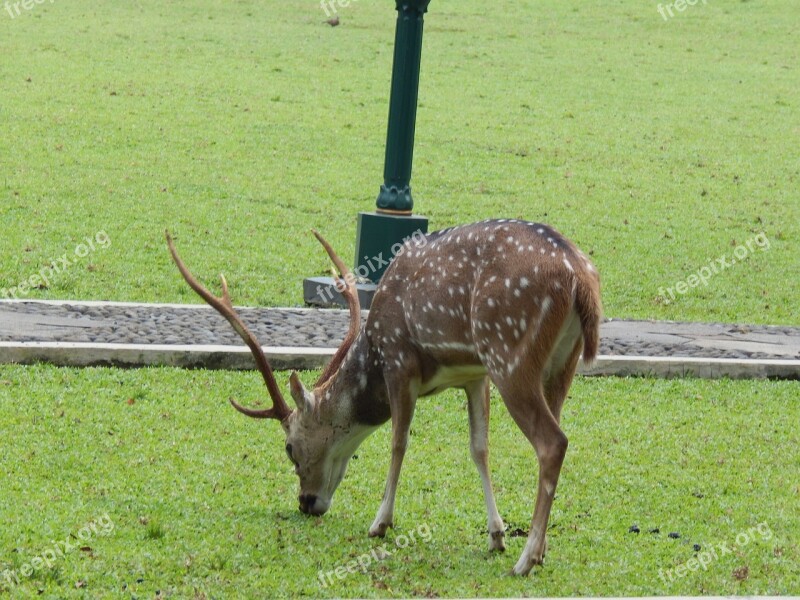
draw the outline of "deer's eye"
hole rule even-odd
[[[295,466],[298,466],[298,462],[294,459],[292,452],[292,446],[291,444],[287,444],[285,448],[286,450],[287,455],[292,462]]]

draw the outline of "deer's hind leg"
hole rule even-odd
[[[551,412],[556,421],[560,425],[561,412],[576,370],[582,347],[579,323],[576,316],[572,320],[568,320],[562,330],[556,345],[550,358],[543,386],[546,401]],[[543,559],[547,552],[547,540],[545,536],[545,544],[543,552]]]
[[[556,303],[547,318],[540,317],[540,328],[536,328],[535,337],[518,350],[517,368],[504,370],[490,369],[490,374],[500,393],[511,416],[534,448],[539,464],[538,486],[531,526],[525,547],[511,573],[518,575],[527,575],[534,565],[542,564],[546,548],[546,534],[549,517],[561,469],[568,445],[568,440],[551,408],[551,403],[545,394],[545,384],[552,393],[553,407],[558,413],[567,389],[559,396],[562,386],[556,385],[557,380],[550,381],[549,372],[552,366],[551,358],[561,355],[565,338],[571,339],[571,322],[570,307]],[[566,352],[567,356],[571,358],[574,352]]]
[[[514,385],[500,384],[498,387],[512,417],[533,446],[539,463],[539,479],[534,512],[526,545],[512,572],[517,575],[526,575],[534,565],[542,563],[546,547],[546,532],[548,520],[562,464],[567,450],[568,440],[548,407],[542,387],[541,382],[537,381],[533,389],[515,389]]]
[[[490,551],[504,551],[504,524],[497,509],[488,466],[488,445],[490,398],[490,391],[488,378],[472,382],[464,387],[467,394],[470,431],[470,443],[471,455],[480,475],[483,489],[487,512]]]

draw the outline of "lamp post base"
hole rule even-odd
[[[377,283],[405,240],[411,238],[418,237],[427,233],[428,225],[428,219],[424,216],[395,214],[377,211],[358,213],[356,248],[355,275]]]
[[[415,239],[427,233],[428,221],[426,217],[415,215],[389,214],[378,211],[374,212],[362,212],[358,214],[355,267],[353,273],[357,282],[356,286],[362,310],[368,308],[377,289],[379,280],[406,240]],[[303,282],[303,295],[305,304],[322,307],[346,306],[346,302],[336,287],[333,277],[307,277]]]

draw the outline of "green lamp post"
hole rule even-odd
[[[401,214],[411,214],[413,207],[410,186],[419,82],[423,27],[423,17],[430,0],[417,0],[412,2],[397,0],[398,21],[397,22],[385,160],[384,181],[376,202],[378,210]]]
[[[397,19],[384,172],[384,182],[381,186],[374,211],[358,213],[355,265],[354,272],[359,278],[359,296],[363,307],[368,307],[377,284],[394,255],[392,248],[404,240],[427,232],[428,218],[412,214],[413,204],[410,185],[421,57],[423,26],[423,17],[431,0],[396,0]],[[344,300],[333,285],[333,279],[315,277],[304,280],[304,297],[308,304],[344,304]]]
[[[428,220],[424,217],[412,215],[413,203],[410,184],[412,164],[422,45],[423,19],[430,0],[396,0],[398,15],[396,30],[383,183],[376,201],[376,211],[359,213],[358,220],[355,267],[363,274],[363,264],[369,264],[372,257],[392,257],[391,247],[416,232],[427,233]],[[386,267],[380,267],[375,269],[369,268],[368,279],[377,283]]]

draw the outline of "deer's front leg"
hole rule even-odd
[[[406,379],[401,381],[391,381],[387,376],[387,382],[392,422],[392,452],[390,468],[382,501],[375,519],[369,530],[370,537],[381,537],[385,536],[387,529],[393,526],[393,516],[396,491],[403,459],[407,448],[410,428],[418,392],[418,383],[410,382]]]

